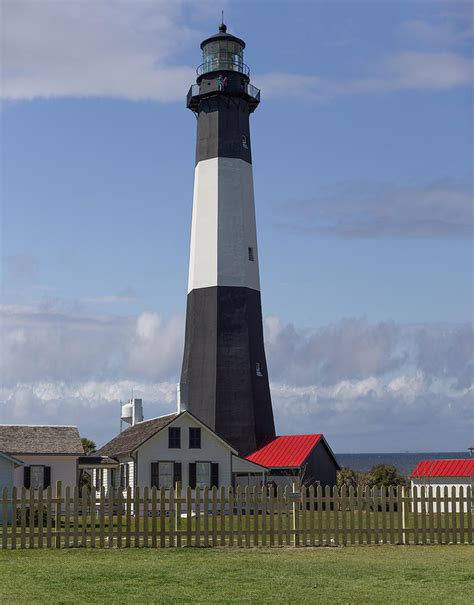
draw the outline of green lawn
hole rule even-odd
[[[282,603],[297,602],[309,604],[316,603],[471,603],[474,575],[474,552],[471,546],[388,546],[300,549],[244,549],[88,550],[0,551],[0,603]]]

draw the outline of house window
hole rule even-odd
[[[244,149],[248,149],[248,139],[247,135],[242,135],[242,145]]]
[[[211,466],[209,462],[196,462],[196,486],[200,488],[210,487],[210,478],[211,480],[210,471],[210,466]]]
[[[181,446],[181,431],[180,427],[170,427],[168,430],[169,444],[168,448],[180,448]]]
[[[159,462],[159,486],[169,490],[173,486],[174,472],[174,462]]]
[[[190,427],[189,430],[189,448],[201,448],[201,428],[197,427]]]
[[[248,247],[248,257],[249,261],[254,261],[254,251],[253,247]]]
[[[30,480],[30,488],[35,490],[38,489],[43,488],[44,484],[44,466],[35,466],[30,467],[31,471]]]
[[[263,375],[262,371],[261,364],[262,363],[258,362],[256,364],[256,375],[260,377],[264,376]]]
[[[128,463],[125,463],[120,465],[120,487],[123,489],[127,489],[129,485],[130,477],[130,468]]]

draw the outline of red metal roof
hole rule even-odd
[[[469,459],[455,459],[433,460],[424,460],[419,462],[411,474],[412,477],[469,477],[474,475],[474,458]]]
[[[322,437],[322,434],[310,434],[306,435],[299,435],[277,436],[259,449],[248,455],[246,459],[266,467],[300,467],[304,462],[314,447]]]

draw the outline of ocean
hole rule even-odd
[[[429,459],[465,459],[470,457],[470,453],[466,451],[464,452],[434,452],[412,453],[372,453],[350,454],[335,454],[338,462],[341,467],[348,467],[356,471],[363,472],[368,472],[375,464],[388,464],[393,465],[398,469],[401,474],[408,476],[419,461]]]

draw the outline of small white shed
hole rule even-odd
[[[474,458],[470,459],[448,459],[426,460],[420,461],[411,473],[411,488],[413,494],[413,488],[417,487],[417,497],[420,498],[422,486],[426,488],[426,494],[428,494],[428,488],[431,487],[433,491],[433,496],[436,497],[437,489],[439,487],[442,498],[444,496],[445,488],[448,488],[448,494],[451,499],[453,487],[457,499],[461,486],[466,497],[467,488],[473,486],[474,476]],[[448,512],[452,512],[452,504],[448,500]],[[439,511],[444,512],[444,502],[441,502]],[[456,503],[456,512],[460,512],[460,503]],[[433,506],[434,512],[437,512],[437,505],[434,501]],[[418,512],[421,512],[421,501],[418,504]]]

